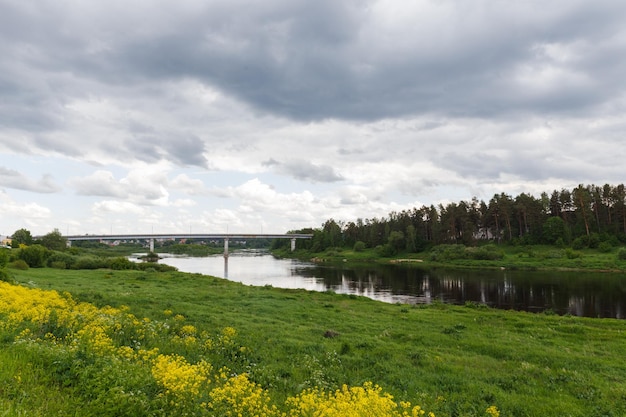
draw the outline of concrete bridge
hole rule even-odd
[[[291,251],[295,251],[296,239],[308,239],[312,238],[313,234],[112,234],[110,235],[76,235],[64,236],[70,246],[72,241],[88,241],[145,240],[149,242],[150,251],[154,252],[154,242],[158,239],[169,240],[192,239],[218,239],[224,241],[224,257],[228,258],[228,245],[230,239],[236,240],[263,239],[291,239]]]

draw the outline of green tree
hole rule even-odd
[[[43,236],[40,241],[43,246],[50,250],[62,251],[67,248],[67,238],[63,237],[61,233],[58,229],[54,229],[53,231]]]
[[[22,228],[14,232],[15,233],[11,236],[12,242],[12,246],[15,248],[19,247],[20,244],[29,245],[33,244],[33,238],[30,231],[26,229]]]
[[[626,187],[622,184],[618,184],[614,189],[612,194],[613,198],[613,202],[615,207],[617,220],[618,224],[618,229],[624,234],[626,234]]]
[[[404,249],[405,245],[405,237],[403,232],[399,231],[392,231],[389,235],[388,240],[388,244],[393,248],[394,252],[394,254],[397,253],[403,249]]]
[[[324,249],[331,247],[335,247],[342,246],[342,227],[335,220],[331,218],[324,223],[322,229],[324,236]]]
[[[409,225],[407,226],[406,235],[406,248],[408,252],[417,252],[416,243],[417,236],[415,227],[413,225]]]
[[[573,190],[572,197],[572,201],[576,209],[576,214],[579,225],[584,223],[584,228],[586,236],[590,236],[590,219],[592,211],[591,206],[591,195],[588,189],[581,184]]]
[[[552,216],[546,221],[543,226],[543,237],[544,241],[550,244],[556,243],[559,238],[563,239],[565,242],[565,223],[561,217]]]

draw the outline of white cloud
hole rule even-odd
[[[581,183],[622,183],[622,161],[626,155],[626,88],[624,51],[626,3],[573,1],[485,2],[374,0],[370,1],[320,2],[272,0],[243,9],[238,4],[224,1],[171,3],[155,9],[150,2],[71,3],[36,0],[32,3],[11,2],[0,5],[0,184],[12,208],[9,227],[31,224],[45,233],[60,224],[71,226],[72,230],[151,229],[225,228],[281,231],[319,225],[329,217],[348,220],[378,216],[415,205],[477,197],[487,199],[498,192],[547,191]]]
[[[127,198],[129,194],[127,189],[118,181],[114,177],[111,171],[97,170],[92,175],[85,177],[77,177],[71,178],[69,182],[75,189],[77,194],[88,196],[100,196],[122,198]]]
[[[208,193],[208,191],[205,185],[201,180],[197,179],[190,178],[187,174],[179,174],[169,182],[170,187],[181,191],[188,195],[204,195]]]
[[[106,216],[112,213],[124,215],[124,214],[141,215],[146,214],[146,209],[133,203],[129,202],[118,201],[110,200],[107,200],[98,202],[93,205],[92,210],[95,215],[102,216]]]

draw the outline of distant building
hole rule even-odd
[[[1,238],[0,242],[0,246],[5,247],[11,247],[12,243],[12,239],[11,238],[7,236],[2,236],[4,237],[0,237]]]

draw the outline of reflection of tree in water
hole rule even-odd
[[[387,301],[399,301],[415,303],[429,303],[435,301],[457,304],[472,302],[482,303],[497,308],[537,312],[551,310],[559,314],[571,314],[579,316],[624,318],[626,314],[626,282],[622,277],[611,274],[589,273],[490,270],[484,271],[430,270],[392,265],[356,267],[318,265],[308,268],[303,268],[296,272],[304,276],[316,277],[324,282],[326,287],[337,292],[363,295]]]

